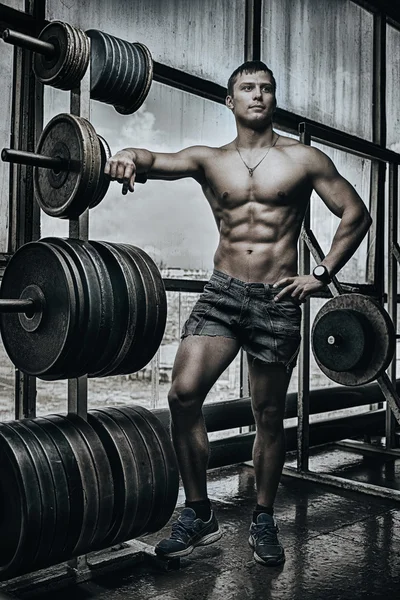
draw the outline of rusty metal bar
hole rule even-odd
[[[301,342],[298,366],[298,394],[297,411],[298,417],[297,440],[297,467],[300,471],[308,469],[309,455],[309,441],[310,389],[310,298],[303,305],[302,313],[301,330]],[[302,236],[299,248],[299,275],[310,274],[310,252]],[[311,145],[311,137],[307,131],[303,130],[299,132],[300,134],[300,140],[302,144]],[[309,230],[310,226],[310,203],[305,212],[302,229]]]
[[[301,237],[305,242],[310,252],[317,264],[323,260],[325,256],[312,230],[308,228],[303,225],[301,233]],[[339,295],[343,293],[343,290],[336,276],[334,276],[331,283],[328,286],[333,296]]]
[[[41,54],[49,58],[53,57],[55,53],[55,47],[51,44],[25,34],[9,29],[4,29],[2,36],[4,42]]]
[[[390,499],[396,501],[400,501],[400,491],[372,484],[351,480],[344,478],[323,473],[307,472],[301,472],[287,466],[283,471],[282,475],[304,480],[315,483],[329,486],[344,490],[352,491],[378,497]]]

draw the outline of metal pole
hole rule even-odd
[[[2,35],[4,41],[8,43],[43,55],[48,58],[52,58],[56,55],[56,50],[55,46],[47,42],[45,42],[33,37],[10,29],[5,29]]]
[[[1,159],[5,162],[16,164],[32,166],[43,168],[52,169],[56,171],[72,171],[79,172],[81,168],[80,162],[76,160],[70,160],[29,152],[4,148],[1,153]]]

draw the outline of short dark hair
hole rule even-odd
[[[264,71],[270,74],[273,84],[275,93],[276,89],[276,81],[272,71],[264,62],[256,60],[251,61],[247,61],[234,70],[229,78],[227,86],[227,94],[232,97],[234,85],[238,77],[245,72],[251,74],[260,71]]]

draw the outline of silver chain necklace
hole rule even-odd
[[[272,148],[274,147],[278,140],[280,136],[281,135],[277,134],[277,137],[273,144],[269,147],[266,153],[261,159],[255,166],[251,168],[247,164],[244,160],[237,145],[235,144],[236,149],[243,163],[246,167],[248,170],[250,177],[252,177],[255,170],[262,162],[266,157]]]

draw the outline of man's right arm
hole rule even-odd
[[[172,180],[187,177],[192,177],[201,183],[204,177],[204,161],[210,149],[204,146],[193,146],[180,151],[176,153],[164,153],[152,152],[145,149],[127,148],[118,152],[107,161],[104,172],[113,180],[116,180],[123,184],[122,193],[125,194],[129,191],[133,192],[136,174],[145,173],[149,179],[157,179]]]

